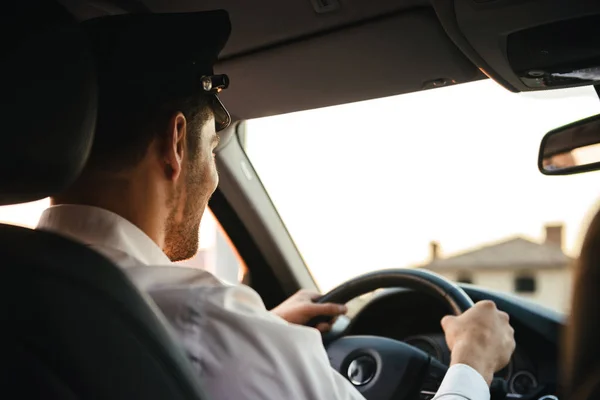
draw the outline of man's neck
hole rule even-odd
[[[86,205],[102,208],[115,213],[128,220],[139,228],[155,242],[162,249],[164,245],[164,222],[167,216],[163,215],[165,211],[161,204],[165,204],[164,199],[164,192],[152,185],[150,181],[141,176],[128,176],[113,174],[87,174],[79,179],[70,189],[58,196],[51,198],[51,205],[68,204]]]

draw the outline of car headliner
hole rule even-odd
[[[222,94],[222,99],[235,119],[249,119],[388,96],[481,79],[488,75],[511,91],[545,90],[546,86],[532,86],[517,75],[526,73],[518,69],[555,68],[574,54],[573,68],[587,67],[585,58],[597,55],[589,38],[597,37],[582,29],[578,18],[591,17],[586,26],[595,25],[600,14],[600,3],[586,0],[571,0],[567,2],[548,2],[544,0],[298,0],[279,1],[275,0],[59,0],[80,20],[111,14],[148,12],[190,12],[222,8],[230,13],[233,28],[231,37],[215,69],[230,76],[232,86]],[[508,37],[513,33],[532,32],[527,29],[539,26],[564,32],[561,41],[546,41],[546,33],[537,42],[521,38],[509,46]],[[373,116],[375,126],[388,122],[387,116]],[[587,83],[562,83],[563,87]],[[560,28],[554,22],[565,21]],[[202,46],[202,38],[198,38],[198,45]]]
[[[485,77],[463,54],[447,36],[428,0],[344,0],[338,11],[320,14],[314,11],[312,0],[262,0],[258,1],[214,0],[195,1],[187,0],[116,0],[104,1],[82,0],[61,0],[81,21],[98,16],[131,12],[186,12],[224,8],[230,13],[233,27],[231,38],[223,53],[216,71],[229,74],[232,84],[221,96],[235,119],[246,119],[388,96],[420,90],[434,80],[461,83]],[[334,1],[314,0],[318,3],[328,4]]]

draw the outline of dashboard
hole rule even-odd
[[[496,377],[506,380],[510,393],[521,395],[533,394],[542,390],[547,393],[556,391],[558,378],[557,367],[559,334],[564,322],[564,316],[512,296],[496,293],[466,284],[463,288],[475,302],[486,299],[494,301],[500,309],[508,313],[515,331],[516,349],[508,366],[496,373]],[[352,318],[336,327],[332,335],[338,336],[357,335],[375,335],[406,342],[418,348],[447,365],[450,361],[450,352],[446,344],[440,322],[441,318],[451,312],[446,305],[437,299],[426,294],[406,289],[387,289],[373,295]]]

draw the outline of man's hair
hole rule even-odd
[[[141,161],[146,154],[151,143],[156,137],[165,133],[169,122],[175,113],[181,112],[185,115],[187,122],[187,147],[192,150],[187,154],[193,159],[196,155],[193,150],[197,148],[200,127],[207,122],[211,115],[208,98],[203,93],[190,96],[172,98],[151,102],[147,102],[142,99],[138,102],[127,102],[122,100],[104,101],[101,96],[98,113],[95,136],[91,152],[86,166],[86,170],[118,172],[135,166]]]

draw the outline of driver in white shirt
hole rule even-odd
[[[229,116],[215,94],[229,84],[223,76],[213,75],[212,66],[230,34],[229,18],[224,11],[192,14],[113,16],[85,23],[97,57],[99,81],[99,107],[95,142],[86,168],[76,183],[62,194],[53,198],[51,207],[44,212],[37,228],[53,231],[88,245],[124,268],[137,286],[149,294],[165,315],[213,399],[298,399],[323,400],[364,398],[350,382],[331,368],[318,330],[300,325],[316,314],[338,315],[346,310],[334,303],[306,312],[307,296],[296,297],[272,312],[267,311],[259,295],[251,287],[225,285],[208,272],[170,264],[191,257],[197,252],[200,218],[218,182],[213,151],[219,140],[216,132],[229,124]],[[508,363],[515,345],[507,314],[497,310],[492,302],[481,302],[459,317],[447,317],[441,322],[452,354],[451,366],[435,398],[445,400],[489,400],[489,385],[494,373]]]

